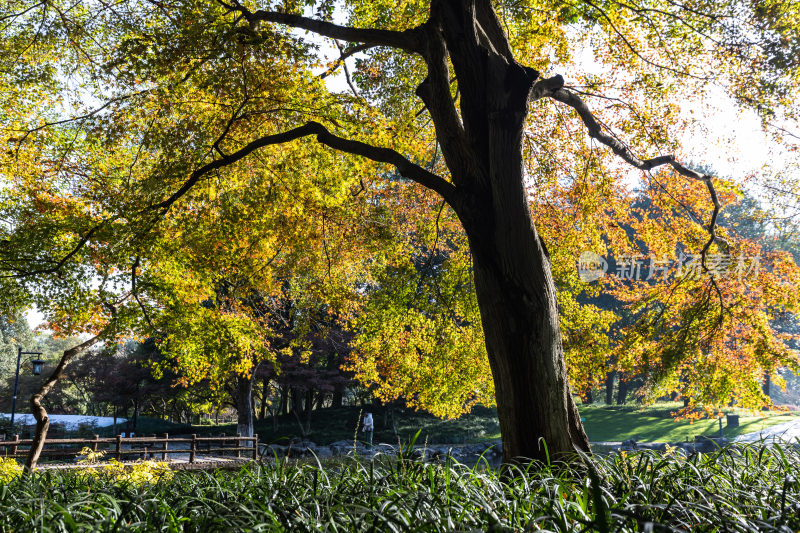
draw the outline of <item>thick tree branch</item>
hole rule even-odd
[[[313,129],[318,141],[330,147],[338,150],[367,158],[377,162],[387,163],[395,166],[401,175],[440,194],[445,200],[452,204],[456,190],[454,185],[435,174],[412,162],[397,152],[391,149],[375,147],[362,142],[342,138],[332,134],[321,124],[313,122],[306,124]]]
[[[552,92],[549,96],[575,109],[589,131],[590,137],[611,148],[613,152],[631,165],[643,171],[647,171],[662,165],[670,165],[680,174],[692,179],[704,181],[706,176],[687,168],[678,162],[673,155],[664,155],[644,160],[634,155],[629,146],[604,131],[588,107],[582,99],[572,92],[562,88]]]
[[[466,175],[473,173],[477,164],[468,145],[464,129],[457,112],[454,100],[451,94],[447,51],[443,36],[437,26],[430,24],[425,27],[429,34],[426,40],[426,48],[423,54],[428,70],[428,75],[417,88],[416,94],[423,102],[432,118],[445,160],[456,184],[460,183]]]
[[[324,126],[311,120],[304,125],[278,134],[265,136],[251,142],[235,152],[219,158],[195,170],[181,187],[167,199],[150,207],[165,213],[174,203],[188,192],[202,177],[210,172],[235,163],[257,150],[267,146],[285,143],[314,134],[319,142],[331,148],[395,166],[401,175],[438,193],[452,205],[456,191],[455,186],[437,175],[410,161],[392,149],[376,147],[362,142],[342,138],[330,133]]]
[[[162,202],[150,206],[143,211],[156,211],[160,214],[165,214],[175,202],[182,197],[206,174],[233,164],[259,149],[267,146],[286,143],[310,135],[316,135],[318,142],[337,150],[368,158],[374,161],[392,164],[402,176],[428,188],[438,193],[452,206],[455,200],[456,192],[455,186],[441,177],[412,162],[392,149],[376,147],[362,142],[342,138],[330,133],[323,125],[315,122],[309,122],[304,125],[282,133],[261,137],[230,154],[222,155],[218,158],[195,170],[179,189]],[[68,253],[51,268],[29,271],[20,270],[11,277],[23,277],[32,275],[56,273],[87,244],[94,234],[122,215],[118,215],[102,221],[88,231]]]
[[[564,78],[560,75],[556,75],[549,78],[541,78],[536,81],[531,88],[529,95],[529,101],[535,101],[546,96],[551,96],[555,91],[564,87]]]
[[[419,53],[422,48],[421,32],[418,27],[403,31],[384,30],[371,28],[356,28],[310,18],[295,14],[280,12],[260,10],[252,12],[237,1],[227,3],[219,0],[231,10],[240,12],[251,25],[255,25],[261,22],[271,22],[306,30],[324,36],[350,42],[356,42],[374,46],[385,46],[403,50],[414,53]]]
[[[475,9],[477,21],[495,51],[506,59],[510,63],[515,61],[513,53],[504,30],[491,3],[491,0],[476,0]]]

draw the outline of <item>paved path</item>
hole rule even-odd
[[[757,442],[763,439],[772,441],[797,442],[800,437],[800,420],[794,420],[771,426],[762,430],[738,436],[733,440],[736,442],[742,442],[746,443],[753,442]]]

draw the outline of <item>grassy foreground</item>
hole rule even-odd
[[[510,469],[504,479],[494,470],[470,469],[460,465],[435,465],[388,457],[372,462],[334,462],[326,465],[283,462],[245,467],[237,472],[179,472],[155,482],[122,481],[115,477],[83,474],[79,471],[38,473],[28,480],[17,478],[0,487],[0,531],[438,531],[693,531],[797,531],[800,527],[800,452],[794,445],[784,449],[754,447],[685,459],[674,454],[646,452],[598,457],[587,463],[577,463],[570,469],[537,465],[524,469]]]

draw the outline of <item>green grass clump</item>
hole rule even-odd
[[[764,448],[754,446],[685,458],[671,452],[660,454],[648,451],[628,455],[618,454],[574,462],[571,467],[534,464],[524,468],[509,468],[505,473],[455,464],[435,465],[386,456],[373,461],[339,460],[328,464],[279,462],[245,467],[238,471],[177,472],[173,478],[142,484],[122,482],[110,476],[47,471],[0,486],[0,531],[518,531],[726,531],[797,531],[800,527],[800,484],[795,476],[800,468],[800,452],[796,446]]]

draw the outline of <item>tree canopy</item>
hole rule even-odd
[[[721,209],[741,196],[743,185],[705,172],[687,161],[698,156],[683,136],[696,122],[686,108],[722,93],[739,109],[755,111],[776,146],[797,150],[800,14],[796,5],[780,1],[614,0],[492,2],[488,0],[243,2],[235,0],[133,0],[108,3],[7,0],[0,9],[0,100],[2,107],[3,240],[0,255],[8,306],[35,302],[58,331],[155,330],[161,318],[184,340],[184,358],[224,351],[262,351],[269,337],[245,301],[300,297],[316,310],[323,308],[358,334],[349,368],[387,400],[401,394],[441,415],[455,415],[477,402],[497,401],[507,455],[541,456],[539,436],[558,450],[587,446],[567,383],[568,367],[573,389],[595,384],[611,352],[621,366],[649,369],[651,394],[677,391],[703,404],[736,400],[754,408],[766,401],[754,388],[765,373],[798,363],[769,325],[777,314],[796,312],[797,267],[786,254],[765,252],[747,236],[716,227]],[[674,276],[652,283],[606,281],[586,286],[575,273],[576,258],[586,250],[616,255],[695,256],[698,277]],[[710,258],[763,254],[761,271],[746,279],[720,275]],[[633,317],[622,329],[617,315],[585,299],[604,290],[628,304]],[[764,174],[761,181],[791,197],[790,177]],[[325,82],[342,70],[349,89],[340,92]],[[339,51],[339,57],[323,58],[323,43]],[[222,306],[223,285],[237,292]],[[247,373],[251,359],[235,368]]]

